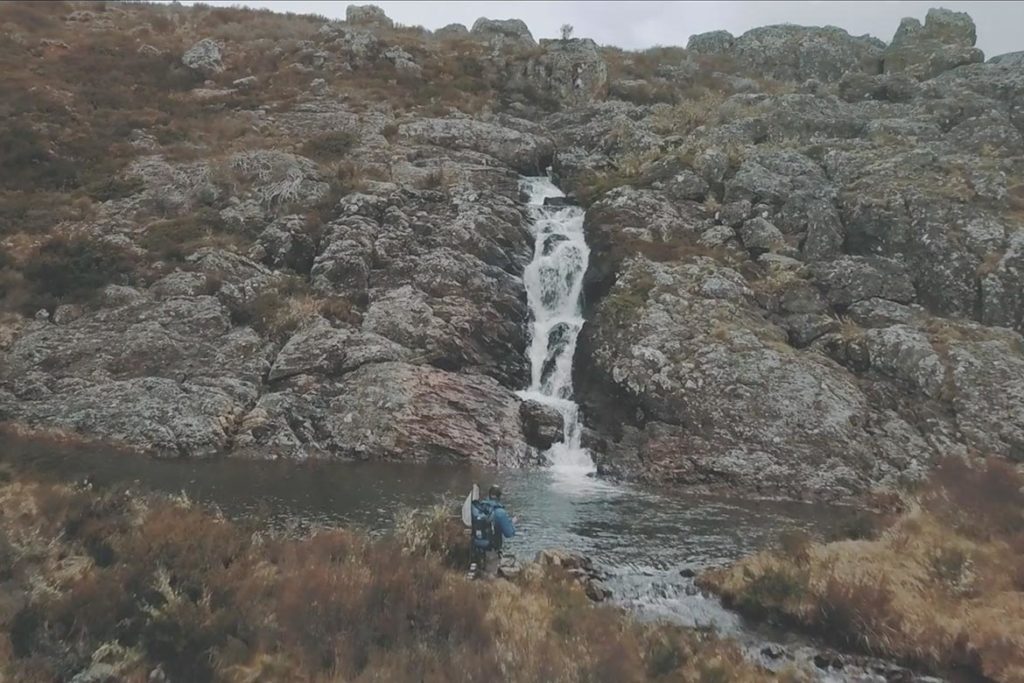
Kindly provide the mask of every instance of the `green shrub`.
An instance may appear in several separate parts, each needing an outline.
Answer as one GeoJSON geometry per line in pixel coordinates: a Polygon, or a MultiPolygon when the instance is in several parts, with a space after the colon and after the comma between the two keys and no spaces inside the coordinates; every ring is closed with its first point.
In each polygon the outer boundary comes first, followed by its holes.
{"type": "Polygon", "coordinates": [[[358,137],[355,133],[343,131],[334,131],[318,135],[310,139],[303,145],[301,153],[308,157],[319,160],[337,159],[345,156],[358,144],[358,137]]]}
{"type": "Polygon", "coordinates": [[[132,281],[137,265],[136,260],[123,248],[110,243],[87,237],[59,237],[53,238],[42,246],[26,263],[23,268],[24,278],[37,297],[33,305],[50,306],[58,303],[88,300],[98,290],[112,283],[126,283],[132,281]]]}

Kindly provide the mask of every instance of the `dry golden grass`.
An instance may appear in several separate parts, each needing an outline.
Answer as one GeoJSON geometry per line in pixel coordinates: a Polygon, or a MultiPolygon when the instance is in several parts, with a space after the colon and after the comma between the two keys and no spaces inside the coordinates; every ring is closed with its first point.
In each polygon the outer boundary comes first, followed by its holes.
{"type": "Polygon", "coordinates": [[[0,613],[0,677],[25,682],[67,680],[97,660],[114,667],[116,680],[142,681],[158,666],[174,680],[242,682],[283,681],[477,681],[561,682],[679,680],[707,682],[776,680],[745,661],[736,645],[718,638],[665,625],[636,623],[617,608],[592,606],[576,583],[532,564],[518,582],[466,582],[461,571],[444,563],[462,561],[442,551],[464,534],[443,512],[405,524],[395,537],[375,540],[347,530],[325,530],[304,538],[286,538],[238,525],[180,499],[143,499],[113,492],[100,495],[52,484],[12,479],[8,471],[0,488],[0,558],[6,574],[0,585],[0,603],[16,606],[0,613]]]}
{"type": "Polygon", "coordinates": [[[809,544],[798,553],[791,547],[760,554],[702,578],[702,582],[722,595],[725,601],[752,615],[776,615],[848,646],[899,659],[941,672],[958,668],[1010,683],[1024,681],[1024,478],[1006,461],[991,460],[971,466],[957,459],[944,462],[895,523],[874,540],[848,540],[821,545],[809,544]]]}

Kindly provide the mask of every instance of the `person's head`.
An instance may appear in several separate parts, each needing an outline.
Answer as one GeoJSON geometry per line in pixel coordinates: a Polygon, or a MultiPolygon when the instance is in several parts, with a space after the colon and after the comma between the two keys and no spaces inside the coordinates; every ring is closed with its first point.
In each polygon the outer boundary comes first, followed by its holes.
{"type": "Polygon", "coordinates": [[[488,498],[496,500],[500,499],[502,494],[501,486],[496,485],[491,485],[488,491],[488,498]]]}

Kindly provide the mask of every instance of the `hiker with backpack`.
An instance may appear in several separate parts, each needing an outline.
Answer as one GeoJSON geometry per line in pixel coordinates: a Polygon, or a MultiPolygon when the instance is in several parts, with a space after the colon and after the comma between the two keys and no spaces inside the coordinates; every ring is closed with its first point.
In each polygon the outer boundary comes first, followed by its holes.
{"type": "Polygon", "coordinates": [[[510,516],[500,501],[502,493],[500,486],[493,485],[489,488],[486,500],[471,500],[471,563],[469,573],[473,579],[483,574],[489,576],[496,576],[501,557],[501,551],[504,539],[515,537],[515,518],[510,516]]]}

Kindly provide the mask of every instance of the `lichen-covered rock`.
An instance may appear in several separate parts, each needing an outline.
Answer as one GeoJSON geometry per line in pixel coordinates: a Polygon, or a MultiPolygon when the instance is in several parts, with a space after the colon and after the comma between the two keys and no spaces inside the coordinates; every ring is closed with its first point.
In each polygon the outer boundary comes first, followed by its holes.
{"type": "Polygon", "coordinates": [[[356,26],[365,26],[377,28],[393,28],[394,22],[385,14],[384,10],[375,5],[349,5],[346,9],[346,23],[356,26]]]}
{"type": "Polygon", "coordinates": [[[688,40],[686,50],[695,54],[717,54],[724,53],[731,49],[735,42],[735,38],[730,32],[721,30],[692,35],[688,40]]]}
{"type": "Polygon", "coordinates": [[[451,118],[447,119],[418,119],[400,126],[399,132],[402,137],[412,142],[437,146],[449,149],[468,149],[490,155],[525,175],[535,175],[541,173],[550,163],[554,152],[552,142],[546,138],[518,131],[498,125],[467,118],[451,118]]]}
{"type": "Polygon", "coordinates": [[[763,77],[800,82],[810,79],[826,82],[838,81],[848,71],[879,72],[884,44],[870,37],[852,37],[844,30],[833,27],[806,27],[791,25],[778,25],[753,29],[736,38],[724,30],[690,36],[687,49],[695,54],[724,56],[737,60],[747,72],[763,77]]]}
{"type": "Polygon", "coordinates": [[[257,396],[262,378],[269,368],[269,345],[248,328],[233,328],[227,310],[212,296],[178,296],[158,302],[143,297],[122,305],[81,316],[63,325],[40,323],[27,327],[11,347],[0,380],[13,399],[0,407],[1,418],[43,427],[57,427],[110,438],[131,446],[167,455],[209,456],[228,447],[233,422],[257,396]]]}
{"type": "Polygon", "coordinates": [[[870,362],[872,368],[891,376],[905,383],[915,391],[919,392],[930,398],[938,398],[946,381],[946,370],[940,357],[928,337],[923,331],[904,325],[894,325],[880,329],[872,329],[865,332],[864,339],[870,362]]]}
{"type": "Polygon", "coordinates": [[[212,39],[206,38],[199,41],[186,51],[182,57],[182,64],[206,76],[210,76],[224,71],[220,45],[212,39]]]}
{"type": "Polygon", "coordinates": [[[289,339],[278,353],[269,371],[268,381],[272,382],[302,374],[337,378],[366,364],[409,359],[411,355],[408,349],[377,335],[350,329],[334,327],[321,318],[317,318],[289,339]]]}
{"type": "Polygon", "coordinates": [[[508,47],[528,47],[535,46],[536,42],[525,23],[519,19],[496,20],[484,18],[479,18],[474,23],[470,31],[471,35],[486,42],[495,47],[501,48],[508,47]]]}
{"type": "Polygon", "coordinates": [[[896,72],[906,72],[924,81],[956,67],[985,61],[983,53],[975,47],[976,31],[974,23],[966,13],[940,9],[930,9],[927,14],[924,25],[914,18],[904,18],[891,43],[886,49],[884,55],[884,69],[887,73],[896,72]]]}
{"type": "Polygon", "coordinates": [[[333,445],[341,454],[363,458],[446,461],[471,461],[483,464],[511,466],[523,465],[532,455],[523,438],[518,399],[492,379],[478,376],[449,373],[435,368],[397,363],[383,363],[363,367],[345,376],[336,395],[330,402],[330,414],[323,426],[333,445]]]}
{"type": "Polygon", "coordinates": [[[525,65],[515,64],[508,75],[505,87],[540,93],[553,100],[568,105],[602,100],[608,93],[608,68],[595,43],[589,39],[569,39],[565,40],[542,40],[540,44],[541,53],[527,61],[525,65]]]}
{"type": "Polygon", "coordinates": [[[863,257],[845,256],[833,261],[820,262],[813,265],[812,270],[815,282],[819,284],[831,305],[844,308],[863,300],[874,298],[881,298],[903,303],[909,303],[915,300],[915,291],[908,271],[904,265],[897,260],[878,257],[863,257]]]}
{"type": "MultiPolygon", "coordinates": [[[[621,451],[639,455],[640,476],[666,480],[698,482],[715,481],[744,485],[779,487],[798,495],[797,489],[835,494],[860,490],[878,477],[891,476],[912,465],[898,444],[879,442],[868,425],[882,420],[845,370],[814,354],[800,354],[786,345],[786,333],[763,319],[740,275],[705,258],[677,264],[657,264],[635,259],[628,262],[608,297],[602,303],[583,340],[596,370],[643,415],[638,432],[627,431],[608,457],[612,461],[626,457],[621,451]]],[[[927,449],[911,457],[929,459],[927,449]]]]}
{"type": "Polygon", "coordinates": [[[739,233],[744,245],[747,250],[758,254],[777,249],[783,244],[784,238],[780,230],[772,223],[761,217],[756,217],[745,222],[740,229],[739,233]]]}
{"type": "Polygon", "coordinates": [[[269,225],[257,238],[254,252],[250,256],[270,267],[279,269],[287,268],[299,273],[308,273],[312,267],[316,251],[316,245],[307,226],[305,217],[297,215],[290,215],[279,218],[269,225]]]}
{"type": "Polygon", "coordinates": [[[949,350],[954,397],[952,402],[956,412],[957,425],[969,445],[985,453],[1003,456],[1024,463],[1024,356],[1021,352],[1022,340],[1019,336],[981,341],[951,342],[949,350]]]}

